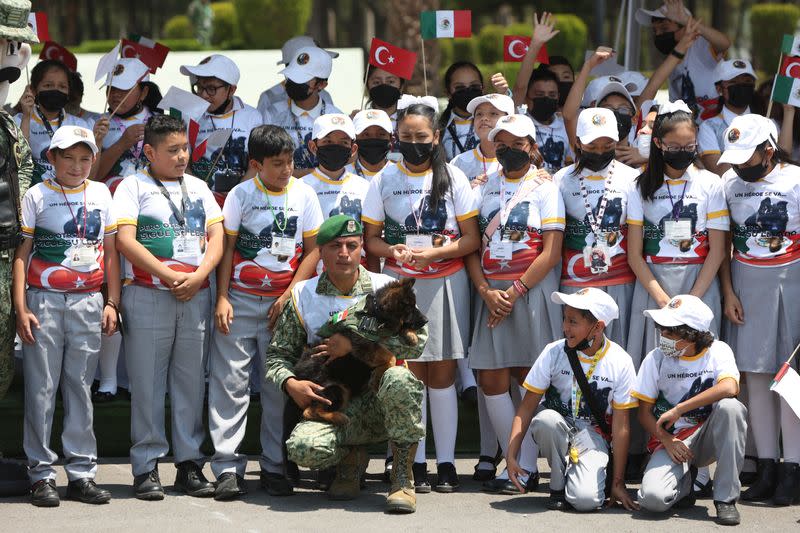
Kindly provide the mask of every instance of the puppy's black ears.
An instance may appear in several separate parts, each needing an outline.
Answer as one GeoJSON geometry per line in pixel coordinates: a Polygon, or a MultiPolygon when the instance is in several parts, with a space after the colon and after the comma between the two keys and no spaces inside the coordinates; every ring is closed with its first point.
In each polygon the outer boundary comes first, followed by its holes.
{"type": "Polygon", "coordinates": [[[411,277],[402,277],[400,281],[401,286],[410,288],[414,286],[415,282],[415,278],[411,277]]]}

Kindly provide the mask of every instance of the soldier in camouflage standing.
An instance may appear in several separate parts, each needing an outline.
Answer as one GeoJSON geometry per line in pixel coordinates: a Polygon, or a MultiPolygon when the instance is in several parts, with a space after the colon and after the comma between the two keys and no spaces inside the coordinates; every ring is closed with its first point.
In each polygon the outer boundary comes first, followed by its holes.
{"type": "MultiPolygon", "coordinates": [[[[349,425],[339,426],[313,421],[304,421],[298,424],[287,441],[288,458],[302,466],[319,469],[336,466],[336,477],[328,492],[331,499],[346,500],[356,498],[360,489],[360,478],[366,467],[368,459],[365,444],[389,440],[394,458],[387,508],[389,512],[408,513],[416,510],[412,464],[418,440],[426,433],[421,421],[422,385],[405,367],[396,366],[386,371],[382,378],[377,392],[368,391],[352,400],[343,412],[351,419],[349,425]]],[[[349,353],[352,347],[345,335],[334,334],[322,341],[317,335],[321,327],[331,323],[331,316],[351,306],[363,303],[363,296],[395,280],[386,275],[370,273],[359,265],[363,243],[361,223],[346,215],[335,215],[321,225],[317,239],[325,271],[319,276],[297,284],[276,325],[266,358],[266,378],[285,391],[300,408],[305,408],[313,400],[329,402],[318,395],[322,387],[316,383],[296,379],[292,370],[307,344],[323,341],[316,349],[319,354],[338,357],[349,353]]],[[[422,353],[427,337],[427,327],[418,332],[419,343],[411,348],[395,337],[383,341],[382,345],[400,359],[415,359],[422,353]]],[[[355,322],[351,324],[345,319],[346,326],[366,337],[355,322]]]]}

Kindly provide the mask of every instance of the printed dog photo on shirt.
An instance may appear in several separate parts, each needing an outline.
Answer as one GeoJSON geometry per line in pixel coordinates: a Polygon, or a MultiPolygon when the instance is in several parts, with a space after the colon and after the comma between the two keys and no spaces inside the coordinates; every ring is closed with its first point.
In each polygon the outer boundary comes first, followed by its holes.
{"type": "Polygon", "coordinates": [[[312,138],[312,132],[308,132],[303,139],[303,145],[295,149],[294,156],[294,168],[305,169],[315,168],[318,164],[317,158],[312,154],[308,148],[309,142],[312,138]]]}
{"type": "MultiPolygon", "coordinates": [[[[501,227],[503,240],[515,242],[521,242],[525,240],[527,236],[528,226],[528,220],[530,212],[530,201],[519,202],[519,203],[512,208],[505,225],[501,227]]],[[[493,220],[500,210],[499,208],[489,213],[487,218],[487,222],[493,220]]]]}
{"type": "Polygon", "coordinates": [[[192,164],[192,169],[195,175],[205,180],[214,192],[226,193],[239,183],[242,177],[247,172],[248,160],[246,148],[246,137],[231,137],[225,146],[216,148],[209,156],[202,158],[192,164]],[[217,161],[211,176],[213,162],[217,161]]]}
{"type": "Polygon", "coordinates": [[[760,203],[758,211],[746,219],[745,224],[748,233],[753,234],[761,234],[755,237],[756,244],[768,249],[773,253],[777,252],[786,245],[792,244],[790,240],[784,238],[788,221],[788,216],[787,201],[778,201],[773,204],[771,198],[764,198],[760,203]]]}
{"type": "MultiPolygon", "coordinates": [[[[599,222],[601,230],[607,233],[607,240],[606,245],[613,247],[618,243],[620,236],[619,232],[623,210],[621,197],[616,197],[607,199],[605,210],[602,218],[599,222]]],[[[593,215],[597,217],[603,197],[599,196],[593,211],[593,215]]],[[[584,218],[584,223],[590,228],[588,213],[584,218]]]]}
{"type": "MultiPolygon", "coordinates": [[[[262,244],[262,249],[255,261],[263,266],[267,267],[274,261],[276,256],[270,253],[273,236],[284,237],[295,239],[297,234],[298,216],[289,216],[288,221],[283,211],[279,211],[276,215],[271,225],[263,228],[259,234],[259,239],[262,244]],[[283,230],[279,229],[283,226],[283,230]]],[[[287,256],[277,256],[277,262],[284,263],[290,258],[287,256]]]]}
{"type": "Polygon", "coordinates": [[[551,136],[541,145],[539,147],[546,169],[556,171],[560,169],[564,160],[565,148],[565,144],[562,140],[557,141],[551,136]]]}
{"type": "Polygon", "coordinates": [[[332,217],[339,214],[347,215],[357,220],[361,220],[362,206],[361,199],[357,198],[351,200],[349,196],[346,194],[341,197],[339,205],[330,210],[329,217],[332,217]]]}
{"type": "Polygon", "coordinates": [[[102,225],[102,215],[100,209],[94,209],[86,213],[85,207],[81,206],[78,210],[74,219],[69,220],[65,223],[63,228],[65,236],[74,237],[83,236],[89,243],[98,242],[102,225]],[[86,219],[84,227],[84,215],[86,219]]]}
{"type": "Polygon", "coordinates": [[[431,195],[427,194],[420,202],[421,208],[421,213],[417,213],[420,218],[421,224],[419,229],[413,212],[406,217],[404,225],[407,233],[414,233],[418,231],[423,234],[431,234],[432,238],[433,247],[440,247],[449,243],[449,237],[443,233],[445,229],[448,216],[446,202],[443,197],[439,202],[435,211],[432,209],[431,200],[431,195]]]}
{"type": "MultiPolygon", "coordinates": [[[[544,408],[554,410],[566,417],[572,418],[571,400],[567,398],[566,402],[562,400],[561,395],[558,389],[551,385],[545,393],[543,401],[544,408]]],[[[609,395],[612,387],[600,387],[594,377],[589,380],[589,385],[590,393],[596,405],[598,405],[601,412],[607,413],[609,404],[609,395]]],[[[582,399],[578,412],[578,417],[586,419],[593,420],[592,414],[586,401],[582,399]]],[[[607,422],[610,416],[606,415],[607,422]]]]}

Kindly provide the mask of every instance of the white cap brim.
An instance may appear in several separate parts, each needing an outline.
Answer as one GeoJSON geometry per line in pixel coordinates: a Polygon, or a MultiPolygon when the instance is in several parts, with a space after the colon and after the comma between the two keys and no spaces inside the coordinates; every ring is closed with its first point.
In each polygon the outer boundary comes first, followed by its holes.
{"type": "Polygon", "coordinates": [[[721,155],[718,161],[718,164],[723,164],[725,163],[735,165],[739,165],[748,161],[752,156],[755,151],[756,147],[744,149],[729,149],[724,151],[721,155]]]}
{"type": "Polygon", "coordinates": [[[636,110],[636,106],[633,98],[625,86],[619,82],[610,82],[602,87],[595,98],[595,105],[599,106],[600,102],[607,96],[611,94],[616,93],[626,97],[635,112],[636,110]]]}
{"type": "Polygon", "coordinates": [[[652,26],[652,17],[660,18],[664,18],[664,14],[656,10],[648,10],[643,8],[639,8],[636,12],[635,17],[636,21],[642,26],[652,26]]]}
{"type": "Polygon", "coordinates": [[[194,77],[191,81],[196,83],[196,78],[216,78],[230,85],[236,85],[239,80],[231,78],[234,73],[228,73],[223,69],[215,68],[209,63],[206,64],[193,66],[189,65],[180,66],[180,73],[191,78],[194,77]]]}
{"type": "Polygon", "coordinates": [[[645,310],[643,312],[644,316],[651,318],[658,325],[665,327],[672,327],[684,325],[684,322],[677,318],[670,308],[666,307],[661,309],[645,310]]]}

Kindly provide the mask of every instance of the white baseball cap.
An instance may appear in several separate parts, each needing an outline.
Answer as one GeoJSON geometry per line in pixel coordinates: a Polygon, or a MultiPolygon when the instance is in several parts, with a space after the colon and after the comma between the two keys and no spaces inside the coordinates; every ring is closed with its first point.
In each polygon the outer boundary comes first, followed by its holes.
{"type": "Polygon", "coordinates": [[[300,84],[305,83],[314,78],[320,78],[325,79],[329,78],[332,68],[332,57],[324,50],[315,46],[308,46],[299,49],[289,63],[287,67],[279,72],[294,82],[300,84]]]}
{"type": "MultiPolygon", "coordinates": [[[[636,11],[635,18],[638,23],[642,26],[652,26],[652,18],[666,18],[667,6],[663,5],[655,10],[648,10],[644,8],[640,8],[636,11]]],[[[684,12],[689,16],[691,16],[691,12],[688,8],[684,7],[684,12]]]]}
{"type": "Polygon", "coordinates": [[[641,73],[637,71],[625,71],[618,74],[617,77],[621,79],[626,88],[626,89],[631,96],[637,96],[641,95],[649,80],[641,73]]]}
{"type": "Polygon", "coordinates": [[[121,58],[115,63],[114,67],[107,77],[104,85],[123,90],[130,90],[139,82],[144,82],[149,81],[148,67],[142,61],[137,58],[121,58]]]}
{"type": "Polygon", "coordinates": [[[672,327],[684,325],[699,331],[704,332],[709,331],[714,318],[712,310],[698,297],[684,294],[675,296],[663,307],[659,309],[644,310],[643,314],[652,319],[656,324],[666,327],[672,327]]]}
{"type": "Polygon", "coordinates": [[[551,294],[551,299],[554,303],[588,311],[598,320],[603,321],[606,326],[619,316],[619,310],[617,305],[613,298],[608,294],[600,289],[591,287],[581,289],[575,293],[571,294],[562,293],[556,291],[551,294]]]}
{"type": "Polygon", "coordinates": [[[490,93],[491,94],[482,95],[472,99],[468,104],[466,110],[471,115],[473,115],[478,106],[484,103],[488,103],[507,115],[511,115],[515,114],[515,106],[512,98],[504,94],[490,93]]]}
{"type": "Polygon", "coordinates": [[[348,135],[350,139],[355,139],[356,134],[353,122],[347,115],[336,113],[322,115],[315,120],[313,125],[312,138],[315,140],[320,139],[335,131],[341,131],[348,135]]]}
{"type": "Polygon", "coordinates": [[[635,113],[636,110],[636,106],[632,96],[625,84],[622,78],[615,76],[605,76],[598,79],[599,87],[594,98],[596,106],[607,96],[613,93],[617,93],[626,98],[631,105],[635,113]]]}
{"type": "MultiPolygon", "coordinates": [[[[278,65],[288,65],[292,59],[301,48],[308,47],[318,47],[317,43],[312,37],[303,35],[291,38],[284,43],[281,49],[282,55],[282,59],[277,62],[278,65]]],[[[337,58],[340,53],[328,50],[324,50],[333,58],[337,58]]]]}
{"type": "Polygon", "coordinates": [[[391,135],[393,131],[391,120],[389,116],[385,111],[377,109],[366,109],[358,112],[353,119],[354,131],[356,135],[361,134],[363,131],[372,126],[377,126],[381,128],[391,135]]]}
{"type": "Polygon", "coordinates": [[[594,103],[596,99],[595,95],[598,94],[602,86],[604,77],[596,78],[590,81],[587,85],[582,98],[581,107],[588,108],[594,103]]]}
{"type": "Polygon", "coordinates": [[[495,126],[490,132],[488,136],[488,141],[494,141],[497,134],[502,131],[505,131],[516,137],[524,138],[525,137],[530,137],[535,140],[536,136],[536,129],[534,123],[528,115],[524,114],[512,114],[499,118],[495,126]]]}
{"type": "Polygon", "coordinates": [[[240,72],[237,65],[229,58],[220,54],[213,54],[203,59],[197,66],[187,65],[180,66],[180,73],[191,77],[193,83],[198,77],[215,77],[226,83],[233,85],[237,85],[240,78],[240,72]]]}
{"type": "Polygon", "coordinates": [[[752,76],[755,80],[757,77],[749,61],[741,59],[733,59],[719,62],[714,69],[713,74],[713,80],[715,84],[724,81],[728,81],[742,74],[752,76]]]}
{"type": "Polygon", "coordinates": [[[65,125],[56,130],[51,140],[50,149],[67,149],[79,143],[84,143],[91,149],[93,154],[97,154],[98,150],[93,132],[87,128],[76,126],[65,125]]]}
{"type": "Polygon", "coordinates": [[[777,128],[772,120],[757,114],[746,114],[735,117],[728,128],[723,132],[724,150],[719,159],[719,163],[726,163],[736,165],[743,164],[751,158],[756,148],[768,140],[774,143],[777,138],[777,128]]]}
{"type": "Polygon", "coordinates": [[[579,114],[576,130],[577,136],[583,144],[588,144],[601,137],[609,137],[615,141],[619,141],[619,136],[617,122],[614,113],[609,109],[593,107],[585,109],[579,114]]]}

